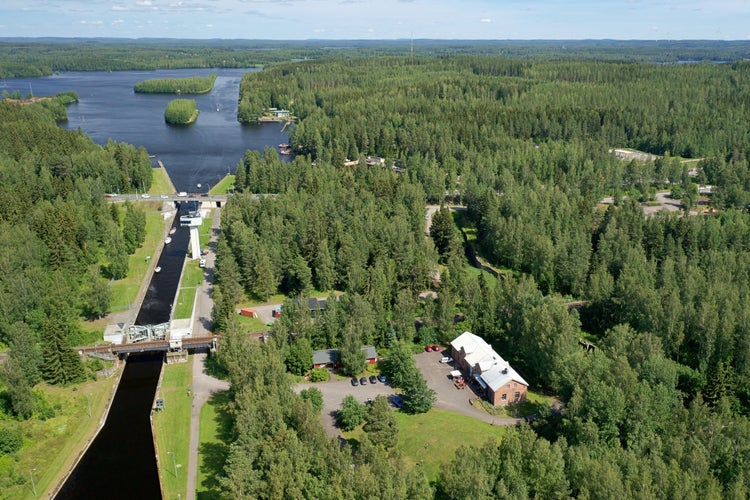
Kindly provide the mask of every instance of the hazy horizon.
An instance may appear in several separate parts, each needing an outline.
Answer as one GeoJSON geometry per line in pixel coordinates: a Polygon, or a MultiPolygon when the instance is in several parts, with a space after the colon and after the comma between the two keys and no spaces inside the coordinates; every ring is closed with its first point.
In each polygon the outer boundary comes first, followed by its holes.
{"type": "Polygon", "coordinates": [[[591,0],[494,0],[294,0],[5,0],[0,8],[0,29],[4,38],[115,38],[222,39],[295,41],[312,40],[405,40],[410,39],[449,40],[697,40],[742,41],[750,39],[750,3],[745,0],[614,0],[605,4],[591,0]]]}

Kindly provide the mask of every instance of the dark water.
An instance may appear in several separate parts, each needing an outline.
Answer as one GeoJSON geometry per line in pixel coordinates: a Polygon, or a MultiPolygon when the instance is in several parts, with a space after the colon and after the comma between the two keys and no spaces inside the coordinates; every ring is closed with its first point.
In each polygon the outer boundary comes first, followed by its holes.
{"type": "Polygon", "coordinates": [[[77,91],[80,103],[68,106],[68,121],[64,126],[71,129],[81,129],[96,142],[103,145],[110,139],[144,147],[164,163],[177,191],[204,192],[229,172],[233,172],[247,149],[263,150],[265,146],[275,147],[280,143],[288,143],[288,134],[281,131],[282,123],[243,125],[236,120],[239,85],[242,75],[255,69],[188,69],[172,70],[112,72],[70,72],[42,78],[7,79],[0,83],[0,90],[19,91],[24,95],[46,96],[69,90],[77,91]],[[186,127],[169,126],[164,121],[164,108],[176,95],[135,94],[133,84],[146,79],[206,76],[216,72],[217,77],[213,90],[207,94],[181,97],[195,99],[200,113],[196,123],[186,127]]]}
{"type": "Polygon", "coordinates": [[[159,373],[162,365],[163,353],[131,356],[126,365],[104,428],[98,435],[56,497],[58,499],[95,499],[99,498],[126,499],[147,499],[160,498],[160,488],[157,473],[149,417],[159,373]]]}
{"type": "Polygon", "coordinates": [[[181,204],[180,210],[173,223],[172,227],[176,229],[175,233],[170,236],[171,240],[170,244],[165,244],[156,265],[162,269],[160,273],[155,273],[152,278],[135,322],[138,325],[151,325],[164,323],[170,320],[170,314],[179,284],[180,274],[187,254],[189,238],[189,228],[180,226],[179,217],[197,208],[197,204],[193,202],[181,204]]]}

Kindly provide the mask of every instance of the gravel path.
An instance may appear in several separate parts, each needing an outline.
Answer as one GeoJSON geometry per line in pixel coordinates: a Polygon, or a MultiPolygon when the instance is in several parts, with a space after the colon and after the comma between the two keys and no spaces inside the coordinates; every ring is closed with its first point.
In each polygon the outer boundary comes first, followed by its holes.
{"type": "Polygon", "coordinates": [[[204,364],[206,357],[206,353],[197,353],[193,356],[192,379],[193,400],[191,414],[190,438],[188,464],[187,500],[192,500],[196,498],[197,474],[199,439],[200,412],[202,407],[214,393],[220,392],[229,389],[229,383],[225,381],[219,380],[205,373],[204,364]]]}

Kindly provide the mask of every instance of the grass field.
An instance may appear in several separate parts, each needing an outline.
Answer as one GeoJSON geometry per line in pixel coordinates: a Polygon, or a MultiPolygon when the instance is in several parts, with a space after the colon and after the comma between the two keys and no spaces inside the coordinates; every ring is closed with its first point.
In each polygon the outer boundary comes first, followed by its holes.
{"type": "MultiPolygon", "coordinates": [[[[433,408],[427,414],[411,415],[396,411],[399,430],[398,449],[408,466],[421,468],[430,482],[435,482],[439,475],[440,467],[451,460],[460,445],[480,446],[489,439],[500,439],[505,432],[505,427],[494,426],[467,416],[433,408]]],[[[347,439],[356,439],[363,431],[361,427],[349,433],[343,433],[347,439]]]]}
{"type": "Polygon", "coordinates": [[[238,322],[246,332],[251,332],[263,330],[267,330],[268,328],[262,320],[258,318],[251,318],[246,316],[238,315],[238,322]]]}
{"type": "Polygon", "coordinates": [[[193,287],[181,287],[178,292],[177,303],[174,308],[173,317],[175,319],[188,319],[192,317],[193,309],[197,288],[193,287]]]}
{"type": "Polygon", "coordinates": [[[235,177],[232,173],[223,178],[214,186],[210,189],[209,193],[219,195],[227,194],[230,190],[234,188],[234,181],[235,177]]]}
{"type": "Polygon", "coordinates": [[[217,500],[221,498],[217,478],[222,472],[225,460],[229,450],[229,441],[231,437],[231,422],[226,408],[229,400],[227,391],[213,395],[201,409],[200,420],[198,471],[196,482],[196,499],[201,500],[217,500]]]}
{"type": "Polygon", "coordinates": [[[190,386],[192,378],[192,357],[189,357],[189,362],[165,365],[161,387],[157,395],[164,400],[164,410],[155,413],[152,422],[152,426],[158,450],[160,467],[159,471],[165,498],[185,498],[187,486],[187,471],[192,397],[187,395],[187,390],[190,386]]]}
{"type": "Polygon", "coordinates": [[[203,219],[201,227],[199,229],[199,244],[200,248],[205,249],[208,245],[211,236],[212,230],[212,218],[213,214],[212,211],[209,211],[207,217],[203,219]]]}
{"type": "Polygon", "coordinates": [[[191,317],[197,291],[204,279],[204,272],[197,261],[186,261],[183,271],[182,277],[173,316],[176,319],[186,319],[191,317]]]}
{"type": "Polygon", "coordinates": [[[18,423],[23,433],[23,447],[15,456],[7,455],[0,457],[0,498],[25,499],[34,498],[31,482],[31,473],[39,497],[49,497],[48,493],[63,480],[66,473],[74,464],[76,459],[88,440],[94,436],[105,410],[109,398],[113,391],[117,376],[89,382],[70,388],[53,387],[42,384],[36,387],[35,392],[42,393],[54,412],[54,416],[45,420],[36,417],[29,420],[18,423]]]}
{"type": "Polygon", "coordinates": [[[164,168],[159,167],[151,169],[153,174],[151,187],[149,190],[149,194],[170,194],[175,192],[175,189],[168,174],[164,168]]]}

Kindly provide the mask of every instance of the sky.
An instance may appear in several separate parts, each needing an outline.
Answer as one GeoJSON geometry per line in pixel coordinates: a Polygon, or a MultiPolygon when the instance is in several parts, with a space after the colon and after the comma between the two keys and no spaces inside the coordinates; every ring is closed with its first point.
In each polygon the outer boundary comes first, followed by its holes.
{"type": "Polygon", "coordinates": [[[273,39],[280,40],[329,39],[604,39],[676,40],[681,39],[750,40],[750,0],[1,0],[0,5],[0,37],[73,37],[273,39]]]}

